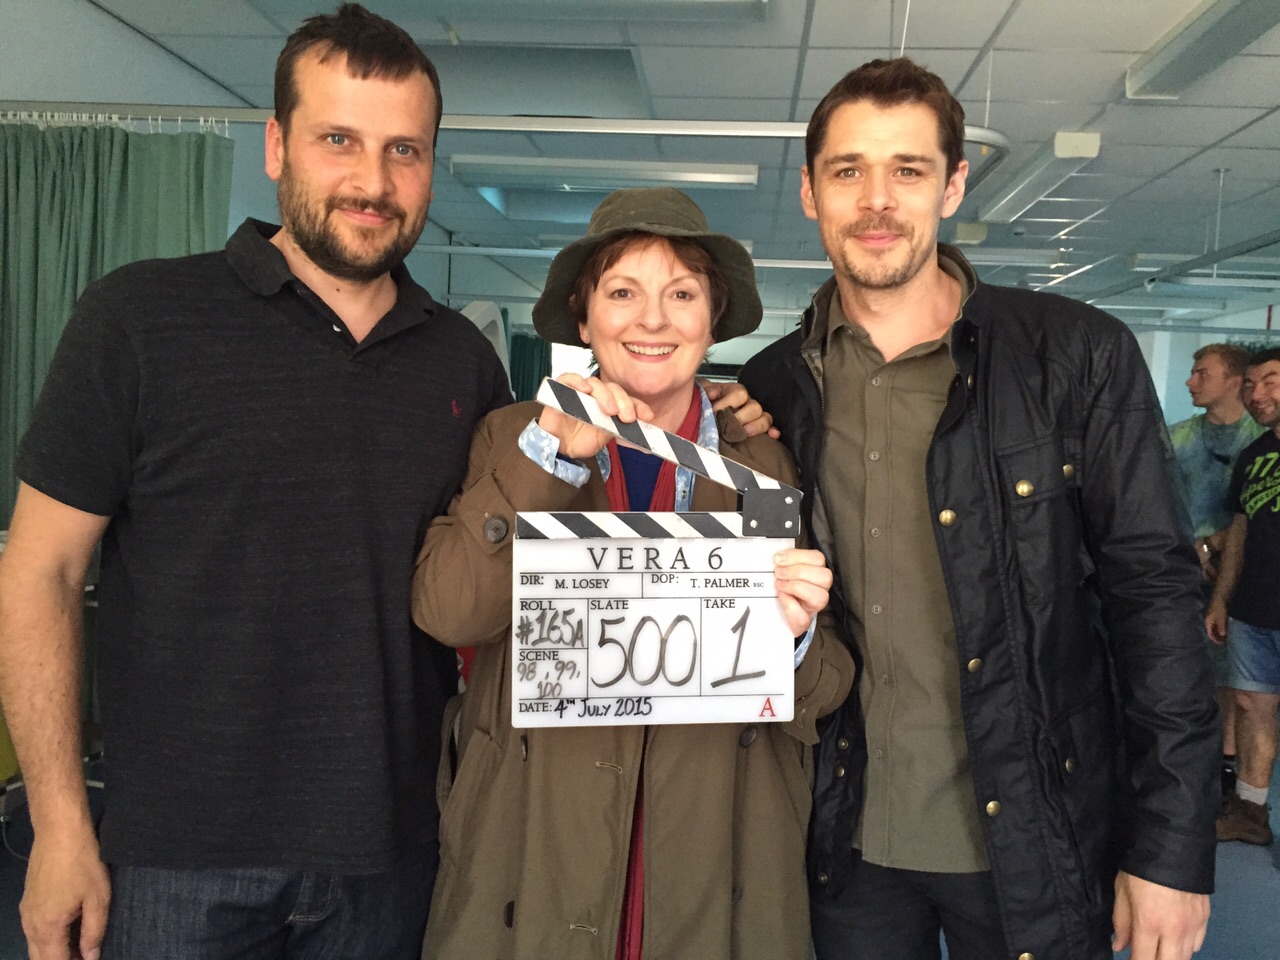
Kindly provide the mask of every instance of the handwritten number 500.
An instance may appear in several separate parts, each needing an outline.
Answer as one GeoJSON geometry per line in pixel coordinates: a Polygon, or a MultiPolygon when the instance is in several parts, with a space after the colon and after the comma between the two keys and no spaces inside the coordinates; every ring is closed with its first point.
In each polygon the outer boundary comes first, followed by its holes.
{"type": "Polygon", "coordinates": [[[623,657],[622,667],[614,677],[606,681],[594,680],[595,686],[602,689],[615,685],[628,675],[640,686],[650,686],[661,676],[672,686],[682,686],[690,680],[696,668],[698,638],[696,629],[688,616],[680,614],[663,631],[653,617],[645,616],[640,619],[633,630],[629,644],[624,644],[621,640],[606,635],[607,628],[622,623],[626,618],[603,618],[600,623],[600,634],[597,645],[602,648],[615,644],[622,651],[623,657]],[[676,629],[681,623],[685,624],[692,635],[689,666],[684,676],[676,680],[667,673],[667,659],[668,645],[676,629]],[[657,663],[653,673],[646,678],[636,677],[634,659],[637,644],[646,627],[651,625],[658,632],[659,640],[657,663]]]}

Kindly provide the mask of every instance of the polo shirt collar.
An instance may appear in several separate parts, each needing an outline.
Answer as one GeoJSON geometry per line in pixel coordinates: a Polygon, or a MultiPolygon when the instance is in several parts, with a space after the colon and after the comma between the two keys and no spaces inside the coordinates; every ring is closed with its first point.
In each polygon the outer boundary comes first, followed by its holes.
{"type": "MultiPolygon", "coordinates": [[[[286,286],[300,282],[292,273],[282,252],[270,240],[282,227],[248,217],[229,239],[226,248],[229,263],[249,289],[262,296],[273,296],[286,286]]],[[[400,320],[387,325],[401,329],[436,312],[437,304],[428,292],[413,280],[402,262],[391,270],[390,274],[397,287],[397,301],[384,320],[397,316],[400,320]]]]}

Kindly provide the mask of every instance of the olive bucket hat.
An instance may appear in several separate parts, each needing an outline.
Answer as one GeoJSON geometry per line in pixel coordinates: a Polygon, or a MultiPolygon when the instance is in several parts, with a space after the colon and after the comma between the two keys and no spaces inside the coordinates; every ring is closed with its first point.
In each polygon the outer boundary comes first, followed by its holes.
{"type": "Polygon", "coordinates": [[[639,232],[665,237],[692,238],[706,251],[723,276],[729,290],[726,309],[714,331],[717,343],[754,331],[762,319],[762,306],[755,283],[754,267],[750,254],[738,241],[726,235],[711,232],[704,213],[689,196],[671,187],[620,189],[608,195],[594,210],[584,237],[565,246],[553,259],[545,286],[531,313],[537,333],[547,341],[582,347],[578,324],[569,311],[569,299],[583,266],[600,245],[621,234],[639,232]]]}

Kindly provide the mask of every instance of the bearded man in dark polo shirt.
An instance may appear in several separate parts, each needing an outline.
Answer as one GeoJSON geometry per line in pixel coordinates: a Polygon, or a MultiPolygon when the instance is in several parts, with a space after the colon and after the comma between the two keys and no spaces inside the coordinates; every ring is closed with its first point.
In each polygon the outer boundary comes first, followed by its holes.
{"type": "Polygon", "coordinates": [[[936,241],[939,221],[955,212],[964,196],[963,110],[936,75],[903,59],[868,63],[844,77],[819,105],[809,124],[800,201],[820,232],[836,274],[816,295],[798,331],[757,355],[744,369],[742,381],[774,416],[804,475],[806,517],[837,575],[832,599],[860,665],[860,682],[819,743],[810,854],[813,931],[818,960],[924,960],[938,957],[940,931],[953,960],[1099,960],[1130,944],[1134,960],[1183,960],[1203,941],[1213,879],[1218,735],[1209,660],[1198,637],[1199,569],[1171,479],[1169,450],[1156,397],[1135,340],[1118,321],[1083,304],[1044,294],[984,286],[959,251],[936,241]]]}
{"type": "Polygon", "coordinates": [[[415,551],[430,518],[444,511],[463,476],[474,422],[511,399],[502,365],[472,322],[433,300],[400,265],[426,222],[441,101],[436,71],[406,32],[352,4],[334,15],[312,18],[290,37],[277,65],[275,115],[266,128],[267,173],[278,182],[282,228],[249,220],[219,253],[126,266],[87,289],[66,329],[19,456],[20,491],[0,577],[0,689],[26,781],[35,835],[21,914],[33,958],[186,958],[417,958],[437,860],[434,777],[450,659],[411,624],[408,590],[415,551]],[[98,622],[107,791],[100,848],[86,801],[79,751],[80,611],[86,565],[102,539],[98,622]]]}

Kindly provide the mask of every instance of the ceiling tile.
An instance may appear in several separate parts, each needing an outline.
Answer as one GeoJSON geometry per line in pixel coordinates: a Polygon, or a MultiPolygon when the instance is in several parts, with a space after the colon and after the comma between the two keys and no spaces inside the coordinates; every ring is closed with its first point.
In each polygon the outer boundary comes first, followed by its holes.
{"type": "Polygon", "coordinates": [[[1123,51],[1139,54],[1148,50],[1203,0],[1123,0],[1092,6],[1079,4],[1086,9],[1065,9],[1059,4],[1030,2],[1021,4],[999,38],[999,47],[1029,50],[1065,49],[1123,51]]]}
{"type": "Polygon", "coordinates": [[[219,35],[227,37],[277,37],[277,51],[283,44],[284,30],[246,0],[219,0],[215,3],[173,3],[154,0],[96,0],[97,4],[138,29],[152,36],[169,35],[219,35]]]}
{"type": "Polygon", "coordinates": [[[1272,108],[1277,102],[1276,82],[1280,74],[1280,56],[1239,56],[1209,73],[1191,85],[1179,95],[1178,103],[1189,105],[1259,107],[1272,108]]]}
{"type": "Polygon", "coordinates": [[[799,54],[795,49],[765,48],[752,50],[748,58],[735,49],[695,47],[665,47],[649,46],[637,50],[637,58],[650,92],[655,97],[680,96],[695,91],[705,97],[759,97],[777,99],[791,97],[799,54]]]}
{"type": "MultiPolygon", "coordinates": [[[[630,41],[641,46],[655,46],[758,47],[799,47],[803,31],[807,0],[769,0],[766,9],[766,18],[762,21],[697,22],[693,21],[658,23],[633,20],[626,25],[630,41]]],[[[845,0],[821,0],[821,2],[845,2],[845,0]]]]}
{"type": "MultiPolygon", "coordinates": [[[[1234,135],[1225,142],[1222,146],[1280,148],[1280,107],[1277,107],[1246,129],[1234,135]]],[[[1276,65],[1280,69],[1280,60],[1276,65]]]]}
{"type": "Polygon", "coordinates": [[[988,116],[987,104],[981,100],[963,100],[962,104],[966,115],[966,123],[976,126],[987,126],[1003,134],[1011,140],[1042,142],[1049,140],[1055,132],[1062,130],[1078,130],[1102,110],[1103,104],[1056,101],[998,101],[990,103],[989,122],[984,123],[988,116]]]}
{"type": "MultiPolygon", "coordinates": [[[[803,74],[799,96],[816,104],[837,81],[848,72],[868,61],[884,55],[884,51],[865,48],[850,49],[810,49],[804,59],[803,74]]],[[[937,74],[950,86],[959,82],[976,55],[976,50],[918,50],[914,56],[918,62],[937,74]]]]}
{"type": "Polygon", "coordinates": [[[950,0],[913,0],[908,19],[906,3],[892,3],[888,0],[816,0],[810,36],[810,47],[834,47],[875,48],[870,57],[896,56],[901,48],[904,18],[906,22],[906,55],[924,61],[927,57],[927,48],[950,47],[982,47],[1004,13],[1011,0],[966,0],[965,4],[950,0]]]}
{"type": "Polygon", "coordinates": [[[1203,146],[1220,140],[1262,116],[1264,111],[1257,109],[1217,107],[1199,107],[1147,102],[1129,102],[1110,106],[1100,120],[1090,125],[1088,129],[1101,132],[1103,145],[1165,144],[1180,146],[1203,146]]]}
{"type": "Polygon", "coordinates": [[[245,37],[235,38],[195,36],[158,36],[161,43],[211,76],[229,85],[273,86],[275,64],[282,47],[279,37],[245,37]]]}
{"type": "MultiPolygon", "coordinates": [[[[1125,71],[1134,58],[1130,54],[1075,50],[1055,50],[1021,51],[997,49],[992,70],[992,98],[1002,100],[1060,100],[1066,91],[1077,102],[1110,102],[1123,92],[1123,78],[1125,71]]],[[[975,97],[986,90],[986,69],[980,68],[963,91],[967,97],[975,97]]]]}
{"type": "Polygon", "coordinates": [[[1111,146],[1104,139],[1099,156],[1091,161],[1085,169],[1088,173],[1102,175],[1116,175],[1128,177],[1152,177],[1162,174],[1197,152],[1197,148],[1184,146],[1156,146],[1152,145],[1136,146],[1127,145],[1111,146]]]}
{"type": "MultiPolygon", "coordinates": [[[[566,48],[576,47],[627,46],[628,42],[622,25],[616,22],[577,20],[570,22],[559,20],[516,20],[494,19],[459,20],[448,19],[463,47],[470,44],[536,46],[566,48]]],[[[436,20],[436,32],[441,33],[441,40],[449,41],[436,20]]]]}

